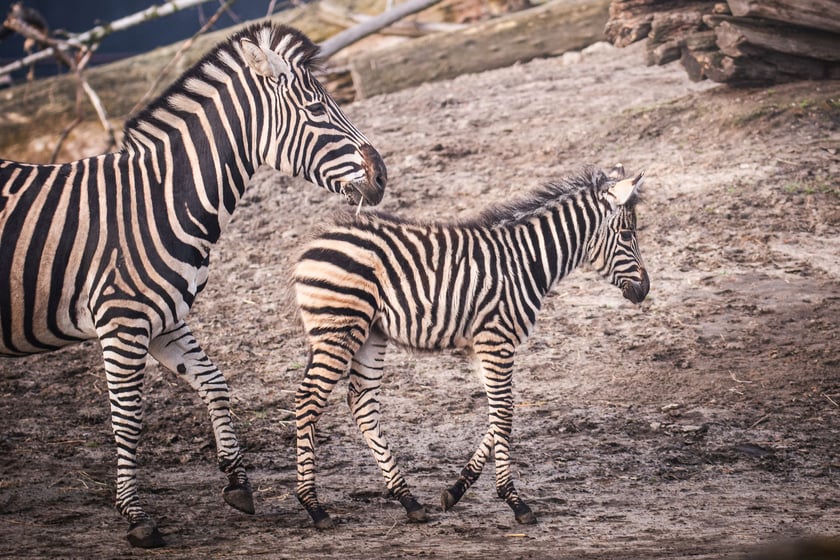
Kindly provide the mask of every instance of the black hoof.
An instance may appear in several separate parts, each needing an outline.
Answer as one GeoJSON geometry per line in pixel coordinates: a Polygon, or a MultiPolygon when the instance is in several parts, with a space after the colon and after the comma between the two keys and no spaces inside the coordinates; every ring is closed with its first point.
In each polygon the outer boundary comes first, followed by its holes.
{"type": "Polygon", "coordinates": [[[145,519],[131,524],[127,536],[129,543],[133,546],[139,548],[157,548],[165,546],[165,542],[161,534],[158,530],[154,522],[150,519],[145,519]]]}
{"type": "Polygon", "coordinates": [[[249,484],[231,484],[223,489],[223,497],[226,503],[232,507],[247,514],[254,514],[255,512],[252,489],[249,484]]]}
{"type": "Polygon", "coordinates": [[[320,530],[327,530],[335,528],[332,520],[325,510],[319,506],[319,507],[307,510],[311,517],[316,528],[320,530]]]}
{"type": "Polygon", "coordinates": [[[520,502],[517,506],[513,507],[515,518],[518,523],[528,525],[537,523],[537,519],[529,507],[525,504],[520,502]]]}
{"type": "Polygon", "coordinates": [[[428,519],[425,507],[421,504],[412,496],[408,496],[399,499],[400,503],[402,504],[406,511],[409,522],[418,523],[426,522],[428,519]]]}
{"type": "Polygon", "coordinates": [[[460,489],[456,486],[455,486],[443,491],[441,495],[441,504],[443,511],[448,511],[457,504],[463,495],[464,491],[459,491],[460,489]]]}

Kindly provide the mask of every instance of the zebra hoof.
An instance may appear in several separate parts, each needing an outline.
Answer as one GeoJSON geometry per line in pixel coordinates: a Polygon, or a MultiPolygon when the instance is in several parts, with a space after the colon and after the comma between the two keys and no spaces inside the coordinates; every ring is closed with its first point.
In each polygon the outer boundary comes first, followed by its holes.
{"type": "Polygon", "coordinates": [[[312,508],[306,508],[313,521],[315,528],[321,530],[329,530],[334,528],[334,524],[328,513],[321,507],[319,506],[312,508]]]}
{"type": "Polygon", "coordinates": [[[223,497],[226,503],[232,507],[247,514],[255,514],[255,509],[252,490],[249,484],[231,484],[224,488],[223,493],[223,497]]]}
{"type": "Polygon", "coordinates": [[[459,494],[452,489],[447,489],[442,492],[441,497],[441,506],[444,511],[448,511],[457,504],[460,499],[463,495],[463,493],[459,494]]]}
{"type": "Polygon", "coordinates": [[[154,522],[150,519],[143,519],[131,524],[127,536],[129,542],[133,547],[142,548],[157,548],[165,546],[165,542],[161,534],[158,530],[154,522]]]}
{"type": "Polygon", "coordinates": [[[409,496],[398,499],[405,509],[409,522],[414,523],[422,523],[428,520],[426,508],[421,504],[412,496],[409,496]]]}
{"type": "Polygon", "coordinates": [[[525,504],[520,502],[514,509],[515,518],[518,523],[527,525],[536,524],[537,520],[530,507],[525,504]]]}

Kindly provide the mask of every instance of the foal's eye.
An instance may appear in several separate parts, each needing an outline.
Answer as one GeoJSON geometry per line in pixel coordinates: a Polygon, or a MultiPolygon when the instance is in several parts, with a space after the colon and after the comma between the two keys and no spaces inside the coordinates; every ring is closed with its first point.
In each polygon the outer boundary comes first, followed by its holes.
{"type": "Polygon", "coordinates": [[[326,114],[326,108],[324,104],[320,102],[316,102],[311,104],[307,107],[308,111],[313,115],[318,116],[326,114]]]}
{"type": "Polygon", "coordinates": [[[622,241],[626,242],[630,242],[633,238],[633,234],[632,230],[624,229],[619,231],[619,235],[620,235],[622,241]]]}

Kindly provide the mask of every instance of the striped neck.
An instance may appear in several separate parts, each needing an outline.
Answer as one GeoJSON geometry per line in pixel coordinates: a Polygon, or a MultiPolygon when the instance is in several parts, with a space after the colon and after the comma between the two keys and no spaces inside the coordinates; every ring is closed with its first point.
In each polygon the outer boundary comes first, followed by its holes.
{"type": "Polygon", "coordinates": [[[188,234],[215,243],[229,220],[249,181],[262,159],[255,140],[257,130],[263,127],[270,129],[264,118],[251,119],[251,111],[242,108],[241,104],[260,100],[236,99],[237,92],[259,90],[253,84],[244,82],[252,78],[240,70],[238,74],[232,67],[208,60],[189,72],[136,118],[127,124],[122,154],[134,169],[144,169],[153,187],[164,191],[160,201],[180,201],[172,206],[188,234]]]}
{"type": "Polygon", "coordinates": [[[587,189],[564,199],[541,214],[535,216],[523,225],[522,229],[527,232],[523,239],[526,243],[524,252],[528,257],[530,266],[539,292],[544,295],[559,281],[583,263],[588,255],[588,249],[595,234],[603,222],[606,206],[593,189],[587,189]]]}

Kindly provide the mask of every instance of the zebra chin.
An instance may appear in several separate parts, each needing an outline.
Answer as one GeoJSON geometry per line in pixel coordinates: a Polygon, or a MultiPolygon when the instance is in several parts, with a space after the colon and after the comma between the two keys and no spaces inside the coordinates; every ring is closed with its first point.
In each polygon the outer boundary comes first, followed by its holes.
{"type": "Polygon", "coordinates": [[[629,280],[624,281],[621,288],[623,296],[634,304],[639,304],[645,299],[649,291],[650,284],[648,275],[646,270],[642,269],[642,276],[641,281],[637,282],[629,280]]]}
{"type": "Polygon", "coordinates": [[[384,192],[380,192],[370,189],[366,181],[362,180],[353,182],[340,184],[339,193],[349,204],[354,205],[363,203],[372,206],[377,205],[383,197],[384,192]]]}

